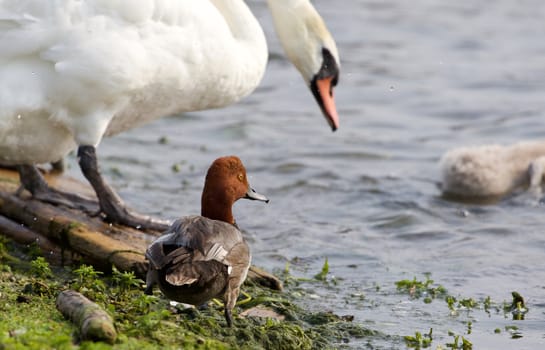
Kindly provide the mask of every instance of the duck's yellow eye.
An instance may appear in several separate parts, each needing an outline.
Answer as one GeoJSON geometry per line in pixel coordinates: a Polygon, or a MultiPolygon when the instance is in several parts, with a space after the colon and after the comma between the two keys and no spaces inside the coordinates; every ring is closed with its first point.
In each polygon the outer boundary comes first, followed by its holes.
{"type": "Polygon", "coordinates": [[[244,179],[244,175],[243,174],[239,174],[238,177],[238,178],[242,183],[244,179]]]}

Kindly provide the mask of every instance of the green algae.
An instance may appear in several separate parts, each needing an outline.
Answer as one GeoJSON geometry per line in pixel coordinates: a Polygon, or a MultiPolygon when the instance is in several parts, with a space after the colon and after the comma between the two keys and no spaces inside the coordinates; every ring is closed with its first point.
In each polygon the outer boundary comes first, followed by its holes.
{"type": "Polygon", "coordinates": [[[507,303],[504,304],[504,310],[506,313],[509,312],[513,315],[513,320],[524,320],[524,317],[528,310],[525,305],[524,299],[518,292],[514,291],[510,294],[512,294],[512,301],[511,305],[507,305],[507,303]]]}
{"type": "Polygon", "coordinates": [[[75,330],[73,326],[64,320],[61,314],[55,309],[55,293],[58,289],[55,283],[18,272],[13,272],[4,266],[0,275],[0,325],[0,349],[72,349],[72,334],[75,330]]]}
{"type": "Polygon", "coordinates": [[[320,272],[314,276],[315,279],[319,281],[326,281],[328,273],[329,273],[329,265],[327,257],[324,262],[323,266],[320,272]]]}
{"type": "MultiPolygon", "coordinates": [[[[478,322],[480,317],[477,313],[481,311],[489,317],[497,315],[504,319],[508,319],[511,315],[513,321],[524,321],[524,315],[529,311],[524,302],[524,298],[517,292],[511,292],[512,300],[500,302],[493,301],[490,296],[480,299],[466,297],[447,295],[444,298],[451,316],[457,318],[463,315],[466,319],[459,323],[465,325],[465,329],[460,331],[464,334],[460,334],[450,330],[447,333],[451,340],[438,344],[433,344],[432,330],[427,334],[423,334],[416,330],[415,335],[404,336],[405,344],[408,348],[421,349],[427,348],[446,349],[454,349],[469,350],[473,349],[473,343],[466,337],[474,334],[474,328],[478,328],[479,324],[478,322]]],[[[506,325],[505,330],[513,340],[524,337],[522,333],[516,325],[506,325]]],[[[404,280],[403,285],[411,284],[424,289],[428,287],[427,283],[416,281],[404,280]]],[[[499,327],[489,330],[491,333],[499,335],[503,330],[499,327]]],[[[413,299],[415,293],[409,293],[413,299]]],[[[443,334],[439,334],[438,338],[443,338],[443,334]]]]}
{"type": "Polygon", "coordinates": [[[449,332],[449,335],[453,337],[453,341],[450,343],[446,343],[446,347],[448,348],[455,349],[468,350],[472,350],[473,346],[472,342],[470,341],[466,338],[464,336],[458,335],[452,332],[449,332]]]}
{"type": "Polygon", "coordinates": [[[433,339],[432,335],[433,331],[434,330],[430,328],[430,329],[429,333],[425,334],[419,333],[421,332],[416,331],[414,336],[405,336],[404,338],[407,348],[421,349],[430,347],[433,339]]]}
{"type": "Polygon", "coordinates": [[[425,280],[423,281],[417,280],[415,276],[411,281],[407,279],[398,281],[395,283],[398,290],[399,291],[408,293],[412,297],[416,299],[423,297],[423,301],[426,303],[431,303],[432,300],[442,296],[446,295],[447,291],[442,285],[434,285],[434,280],[431,279],[429,274],[425,274],[425,280]]]}
{"type": "MultiPolygon", "coordinates": [[[[88,265],[83,265],[73,268],[52,267],[41,257],[24,261],[24,252],[9,243],[9,252],[16,248],[19,259],[8,253],[4,240],[0,246],[0,349],[170,349],[326,349],[341,348],[352,339],[377,336],[377,333],[352,322],[352,316],[339,316],[327,311],[310,312],[297,304],[300,295],[289,287],[282,293],[248,282],[242,288],[253,298],[235,307],[234,328],[226,327],[222,304],[209,303],[206,308],[186,308],[180,304],[173,305],[158,292],[150,297],[142,293],[144,283],[131,272],[121,272],[114,268],[110,271],[101,272],[88,265]],[[72,289],[81,293],[105,309],[113,319],[119,336],[113,347],[105,343],[82,341],[76,327],[55,309],[55,297],[64,289],[72,289]],[[237,316],[244,311],[258,306],[272,310],[278,317],[237,316]]],[[[304,283],[327,283],[328,266],[326,262],[318,278],[304,283]]],[[[286,282],[298,280],[286,271],[284,278],[286,282]]]]}
{"type": "MultiPolygon", "coordinates": [[[[376,344],[387,344],[384,348],[394,347],[452,349],[472,349],[472,344],[469,339],[482,330],[482,324],[475,322],[480,311],[489,317],[497,315],[504,319],[520,320],[519,314],[528,310],[521,295],[514,292],[510,301],[496,302],[489,297],[480,299],[447,295],[446,289],[435,283],[428,274],[422,282],[416,279],[399,281],[394,288],[411,300],[443,297],[446,303],[441,307],[454,318],[458,318],[462,327],[454,327],[456,332],[434,329],[433,340],[431,328],[424,327],[407,336],[391,335],[366,328],[354,321],[352,315],[339,315],[320,308],[323,303],[313,304],[312,300],[321,297],[314,291],[319,290],[334,293],[345,286],[330,273],[327,259],[319,272],[305,271],[311,278],[300,278],[289,272],[289,265],[282,271],[275,271],[286,287],[285,292],[274,291],[247,281],[242,289],[252,297],[248,300],[242,296],[234,311],[234,328],[226,327],[222,303],[210,303],[204,308],[188,308],[180,304],[173,305],[158,292],[150,296],[143,294],[143,282],[131,272],[123,272],[113,268],[108,271],[97,271],[93,266],[83,265],[67,268],[51,267],[42,257],[35,258],[30,247],[20,247],[0,237],[0,349],[224,349],[335,349],[352,347],[355,343],[358,348],[376,348],[376,344]],[[78,329],[55,309],[55,299],[59,292],[68,288],[77,290],[104,308],[114,320],[119,337],[113,347],[107,343],[82,341],[78,329]],[[247,316],[255,308],[268,311],[268,317],[247,316]]],[[[499,327],[495,325],[489,332],[515,339],[523,337],[523,332],[513,325],[499,327]]],[[[347,302],[357,304],[368,299],[362,292],[357,290],[347,302]]],[[[434,309],[442,305],[435,303],[434,309]]]]}

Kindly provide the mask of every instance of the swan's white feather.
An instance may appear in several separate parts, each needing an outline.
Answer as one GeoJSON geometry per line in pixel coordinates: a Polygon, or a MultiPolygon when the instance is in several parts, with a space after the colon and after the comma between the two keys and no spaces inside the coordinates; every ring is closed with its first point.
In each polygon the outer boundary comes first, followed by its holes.
{"type": "Polygon", "coordinates": [[[104,134],[114,134],[166,115],[188,111],[219,107],[232,103],[254,90],[263,75],[267,58],[266,44],[261,28],[243,1],[221,1],[187,0],[183,1],[161,0],[58,0],[54,1],[32,0],[0,0],[0,110],[0,163],[37,163],[58,160],[78,144],[97,145],[104,134]]]}

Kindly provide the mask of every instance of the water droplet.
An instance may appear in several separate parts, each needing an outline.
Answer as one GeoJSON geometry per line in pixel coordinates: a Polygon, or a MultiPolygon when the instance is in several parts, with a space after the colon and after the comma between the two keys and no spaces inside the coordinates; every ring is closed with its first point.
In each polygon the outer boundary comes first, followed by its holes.
{"type": "Polygon", "coordinates": [[[18,114],[17,117],[17,119],[21,119],[22,118],[21,114],[18,114]]]}
{"type": "Polygon", "coordinates": [[[395,87],[394,86],[390,86],[389,90],[392,91],[396,90],[395,89],[395,87]]]}
{"type": "Polygon", "coordinates": [[[37,217],[35,217],[34,216],[33,221],[37,221],[37,217]]]}

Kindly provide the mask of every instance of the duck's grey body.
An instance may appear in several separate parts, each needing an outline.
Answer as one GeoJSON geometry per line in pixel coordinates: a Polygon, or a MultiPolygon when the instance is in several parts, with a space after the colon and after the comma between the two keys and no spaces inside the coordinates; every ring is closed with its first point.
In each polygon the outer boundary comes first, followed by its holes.
{"type": "Polygon", "coordinates": [[[251,258],[249,248],[237,226],[222,221],[214,220],[200,216],[190,216],[176,220],[162,236],[150,245],[146,252],[146,256],[150,263],[147,278],[147,286],[146,293],[151,293],[154,284],[157,284],[166,297],[176,301],[195,305],[199,305],[215,297],[223,297],[226,304],[226,310],[234,307],[240,286],[245,279],[250,265],[251,258]]]}

